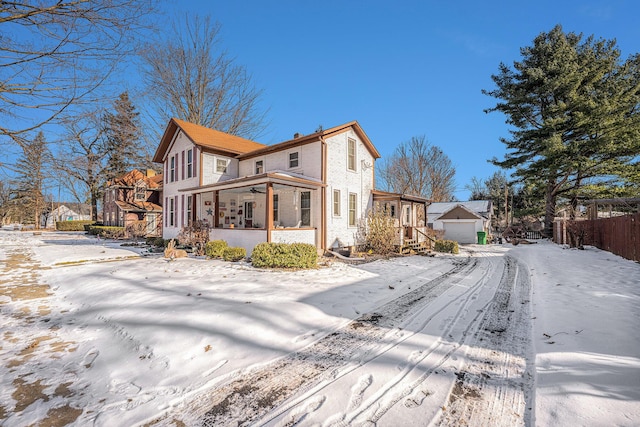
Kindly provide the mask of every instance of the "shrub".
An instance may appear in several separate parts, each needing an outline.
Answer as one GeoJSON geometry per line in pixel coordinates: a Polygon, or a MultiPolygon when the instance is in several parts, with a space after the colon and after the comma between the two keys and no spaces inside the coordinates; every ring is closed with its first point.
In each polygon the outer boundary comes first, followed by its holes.
{"type": "Polygon", "coordinates": [[[110,226],[96,226],[94,225],[89,228],[88,234],[93,235],[98,235],[103,238],[120,239],[125,237],[125,231],[124,227],[110,226]]]}
{"type": "Polygon", "coordinates": [[[244,259],[246,256],[246,252],[245,248],[241,247],[226,247],[223,251],[222,256],[225,261],[230,261],[235,262],[244,259]]]}
{"type": "Polygon", "coordinates": [[[255,267],[280,268],[315,268],[317,264],[317,249],[313,244],[299,243],[260,243],[254,247],[252,254],[252,263],[255,267]]]}
{"type": "Polygon", "coordinates": [[[457,254],[459,253],[458,241],[446,240],[438,240],[435,242],[434,249],[437,253],[438,252],[457,254]]]}
{"type": "Polygon", "coordinates": [[[360,223],[359,234],[364,241],[365,249],[373,253],[383,255],[387,255],[395,251],[398,242],[397,229],[395,225],[395,219],[391,217],[390,213],[385,212],[382,210],[368,211],[366,220],[360,223]]]}
{"type": "Polygon", "coordinates": [[[226,241],[222,240],[214,240],[206,243],[205,248],[205,255],[209,258],[219,258],[223,257],[223,252],[228,246],[226,241]]]}
{"type": "Polygon", "coordinates": [[[56,222],[56,230],[61,231],[87,231],[85,226],[89,226],[94,224],[95,222],[91,220],[75,220],[73,221],[60,221],[56,222]]]}
{"type": "Polygon", "coordinates": [[[168,243],[171,240],[166,240],[161,237],[147,237],[146,240],[146,244],[150,246],[159,247],[167,247],[168,243]]]}
{"type": "Polygon", "coordinates": [[[198,220],[199,221],[193,221],[189,226],[182,228],[178,236],[181,245],[192,248],[193,252],[197,255],[205,255],[205,246],[209,239],[210,229],[209,225],[206,222],[198,220]]]}

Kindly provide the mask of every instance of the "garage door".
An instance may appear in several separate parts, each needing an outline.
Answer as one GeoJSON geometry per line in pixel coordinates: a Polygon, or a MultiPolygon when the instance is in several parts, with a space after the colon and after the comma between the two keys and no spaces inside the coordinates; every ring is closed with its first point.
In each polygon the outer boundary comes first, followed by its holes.
{"type": "Polygon", "coordinates": [[[456,241],[461,244],[476,243],[477,239],[474,222],[444,222],[444,229],[445,233],[444,238],[448,240],[452,240],[456,241]]]}

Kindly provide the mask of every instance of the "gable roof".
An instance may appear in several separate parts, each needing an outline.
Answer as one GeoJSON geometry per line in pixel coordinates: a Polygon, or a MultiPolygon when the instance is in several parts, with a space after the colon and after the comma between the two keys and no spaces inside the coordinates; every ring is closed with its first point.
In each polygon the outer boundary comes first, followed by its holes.
{"type": "Polygon", "coordinates": [[[440,220],[449,219],[482,219],[483,217],[478,213],[474,212],[468,208],[461,204],[456,205],[438,216],[436,219],[440,220]]]}
{"type": "Polygon", "coordinates": [[[480,216],[484,218],[489,219],[491,215],[492,207],[492,202],[489,200],[473,200],[475,201],[453,202],[435,202],[430,204],[427,209],[427,222],[432,223],[444,214],[459,206],[463,207],[470,212],[480,216]]]}
{"type": "Polygon", "coordinates": [[[192,123],[180,119],[172,118],[169,122],[154,156],[153,161],[157,163],[163,163],[165,155],[171,144],[177,131],[180,130],[190,139],[193,144],[204,148],[208,148],[228,153],[234,155],[241,154],[263,148],[266,145],[192,123]]]}
{"type": "Polygon", "coordinates": [[[156,189],[162,186],[162,175],[158,174],[150,177],[138,170],[135,169],[127,173],[116,178],[107,184],[110,186],[116,186],[133,187],[138,181],[143,180],[147,186],[148,189],[156,189]]]}
{"type": "Polygon", "coordinates": [[[64,210],[60,208],[65,208],[79,215],[91,216],[91,207],[89,204],[74,202],[59,202],[58,206],[52,211],[57,212],[64,210]]]}
{"type": "Polygon", "coordinates": [[[295,146],[302,145],[320,140],[322,138],[329,137],[346,131],[351,127],[375,159],[381,158],[379,153],[362,128],[357,121],[352,121],[347,123],[328,129],[315,132],[311,134],[303,136],[272,145],[263,147],[259,149],[238,155],[237,158],[241,160],[263,155],[270,153],[287,149],[295,146]]]}

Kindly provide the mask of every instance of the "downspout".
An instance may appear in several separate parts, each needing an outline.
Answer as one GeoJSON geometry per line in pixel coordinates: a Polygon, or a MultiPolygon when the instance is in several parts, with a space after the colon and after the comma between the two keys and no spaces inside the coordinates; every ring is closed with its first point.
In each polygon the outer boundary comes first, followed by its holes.
{"type": "Polygon", "coordinates": [[[321,173],[321,181],[323,185],[321,189],[321,221],[320,240],[321,238],[320,247],[324,252],[326,250],[327,232],[327,197],[326,193],[327,165],[327,144],[322,135],[320,135],[319,139],[321,143],[321,164],[322,168],[321,173]]]}

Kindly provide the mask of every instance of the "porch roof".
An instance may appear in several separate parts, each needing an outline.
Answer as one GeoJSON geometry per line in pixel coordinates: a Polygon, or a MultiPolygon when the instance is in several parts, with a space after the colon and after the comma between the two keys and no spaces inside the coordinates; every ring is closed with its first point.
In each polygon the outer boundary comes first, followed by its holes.
{"type": "Polygon", "coordinates": [[[426,204],[430,203],[430,200],[422,197],[409,195],[405,194],[386,192],[378,190],[372,190],[374,201],[381,201],[388,200],[386,201],[397,200],[426,204]]]}
{"type": "Polygon", "coordinates": [[[252,186],[270,183],[294,186],[302,188],[313,189],[327,187],[322,182],[295,174],[279,171],[272,171],[261,174],[253,175],[227,180],[220,182],[203,186],[192,187],[178,190],[181,192],[189,192],[194,194],[212,191],[225,190],[252,186]]]}

